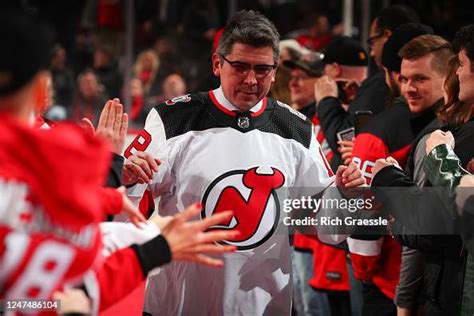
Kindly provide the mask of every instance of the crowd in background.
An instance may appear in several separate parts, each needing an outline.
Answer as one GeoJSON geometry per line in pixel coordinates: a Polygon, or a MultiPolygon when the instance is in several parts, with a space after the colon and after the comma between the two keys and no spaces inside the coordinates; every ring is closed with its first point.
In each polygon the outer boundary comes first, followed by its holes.
{"type": "MultiPolygon", "coordinates": [[[[342,1],[239,1],[217,1],[211,0],[189,1],[133,1],[134,43],[133,64],[129,70],[125,62],[125,28],[127,9],[125,1],[89,0],[78,0],[65,2],[51,0],[42,2],[28,1],[21,4],[8,0],[1,6],[24,6],[50,25],[53,39],[57,44],[51,54],[50,67],[54,92],[54,109],[47,116],[53,118],[66,118],[77,120],[84,116],[97,120],[97,115],[104,100],[111,97],[124,97],[126,88],[130,91],[130,101],[131,126],[140,128],[150,107],[178,95],[215,88],[218,84],[210,69],[210,54],[229,15],[240,9],[254,9],[265,13],[276,25],[283,39],[295,39],[306,48],[317,50],[324,48],[334,36],[342,35],[343,29],[341,22],[342,1]],[[126,72],[132,75],[127,87],[123,87],[126,72]]],[[[454,34],[454,24],[465,12],[445,1],[439,1],[428,6],[421,3],[415,5],[415,9],[430,11],[422,16],[436,28],[450,36],[454,34]]],[[[373,15],[382,5],[375,2],[372,6],[373,15]]],[[[355,24],[360,23],[359,14],[354,14],[355,24]]],[[[360,37],[360,26],[353,31],[360,37]]]]}

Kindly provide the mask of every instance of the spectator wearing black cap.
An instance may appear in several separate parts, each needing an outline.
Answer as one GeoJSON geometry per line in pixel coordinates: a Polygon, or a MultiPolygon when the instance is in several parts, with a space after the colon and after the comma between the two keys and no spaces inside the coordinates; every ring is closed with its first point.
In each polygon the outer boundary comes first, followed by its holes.
{"type": "MultiPolygon", "coordinates": [[[[386,83],[390,89],[392,97],[396,97],[387,106],[386,110],[372,117],[356,137],[352,154],[352,161],[360,166],[369,184],[372,179],[372,169],[377,159],[393,156],[404,166],[414,137],[411,129],[410,120],[413,116],[409,109],[405,99],[400,96],[400,90],[398,79],[400,73],[401,59],[397,52],[412,39],[420,35],[433,33],[431,27],[415,23],[409,23],[401,26],[395,30],[385,44],[383,50],[382,59],[386,83]]],[[[400,258],[401,249],[399,243],[388,236],[372,235],[366,236],[364,235],[348,239],[349,249],[352,253],[352,262],[356,277],[365,281],[364,310],[373,312],[378,315],[384,312],[377,309],[381,307],[392,314],[396,313],[395,307],[392,302],[399,277],[403,281],[401,298],[400,302],[402,307],[411,308],[417,304],[416,297],[419,292],[421,277],[419,273],[423,274],[423,262],[419,260],[420,254],[409,250],[406,265],[409,269],[401,269],[405,277],[400,277],[400,258]],[[359,250],[372,244],[379,251],[375,254],[371,253],[370,257],[359,250]],[[415,265],[409,262],[415,260],[415,265]]]]}
{"type": "Polygon", "coordinates": [[[338,80],[342,80],[355,81],[359,84],[366,79],[367,75],[368,56],[367,53],[360,43],[356,40],[348,37],[339,37],[331,42],[331,44],[323,51],[324,55],[323,64],[324,62],[324,73],[331,78],[338,80]]]}
{"type": "Polygon", "coordinates": [[[324,56],[318,53],[311,52],[304,54],[297,60],[287,60],[283,62],[283,65],[291,69],[289,85],[291,102],[291,106],[304,114],[310,119],[315,115],[315,109],[314,86],[316,80],[323,75],[324,70],[324,66],[322,62],[323,57],[324,56]]]}
{"type": "Polygon", "coordinates": [[[323,58],[325,76],[316,81],[315,88],[315,98],[318,105],[317,111],[321,122],[321,126],[331,149],[334,153],[334,157],[331,163],[331,167],[335,170],[342,162],[338,152],[337,133],[342,130],[341,127],[345,117],[349,115],[345,112],[347,107],[356,95],[359,83],[366,78],[367,72],[368,56],[360,43],[353,39],[346,37],[340,37],[332,42],[324,52],[324,60],[323,58]]]}

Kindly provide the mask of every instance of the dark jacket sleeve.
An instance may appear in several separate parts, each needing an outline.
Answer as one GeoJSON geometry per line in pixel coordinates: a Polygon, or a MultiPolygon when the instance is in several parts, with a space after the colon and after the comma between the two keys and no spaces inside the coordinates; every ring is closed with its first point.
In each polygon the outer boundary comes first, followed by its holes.
{"type": "Polygon", "coordinates": [[[424,189],[417,187],[404,172],[395,167],[386,167],[376,174],[372,181],[372,191],[377,199],[383,203],[384,209],[403,225],[412,231],[418,234],[452,234],[454,231],[454,223],[451,209],[447,210],[446,207],[452,207],[452,203],[441,199],[447,198],[447,188],[426,188],[424,189]]]}
{"type": "Polygon", "coordinates": [[[461,167],[461,162],[454,152],[452,148],[445,144],[441,144],[434,148],[425,159],[423,167],[428,178],[433,185],[447,187],[448,187],[452,193],[458,185],[462,177],[469,173],[461,167]]]}
{"type": "Polygon", "coordinates": [[[329,146],[334,153],[338,153],[337,133],[341,131],[349,128],[353,126],[353,123],[351,115],[345,111],[339,99],[335,97],[327,97],[319,101],[317,108],[318,116],[320,120],[321,127],[329,146]]]}
{"type": "Polygon", "coordinates": [[[417,234],[399,222],[395,221],[392,228],[392,232],[401,244],[410,248],[418,250],[425,254],[437,256],[441,255],[454,258],[458,258],[462,250],[462,244],[458,236],[452,235],[453,236],[439,235],[423,235],[417,234]]]}
{"type": "Polygon", "coordinates": [[[461,236],[463,240],[468,251],[474,253],[474,197],[473,193],[467,200],[464,207],[464,211],[462,216],[459,220],[459,227],[461,236]]]}
{"type": "Polygon", "coordinates": [[[106,186],[108,187],[112,187],[117,188],[121,186],[122,173],[122,169],[124,164],[124,157],[121,156],[114,153],[113,154],[112,163],[107,179],[106,186]]]}

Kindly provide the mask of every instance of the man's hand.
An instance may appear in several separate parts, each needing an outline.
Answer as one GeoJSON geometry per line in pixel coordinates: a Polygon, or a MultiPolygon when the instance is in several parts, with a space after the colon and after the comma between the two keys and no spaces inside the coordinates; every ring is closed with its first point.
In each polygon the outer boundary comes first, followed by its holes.
{"type": "Polygon", "coordinates": [[[400,169],[402,169],[401,168],[396,160],[392,157],[387,157],[385,160],[384,158],[376,160],[376,162],[373,168],[372,169],[372,173],[375,178],[375,176],[381,169],[382,169],[389,166],[394,166],[400,169]]]}
{"type": "Polygon", "coordinates": [[[91,315],[92,311],[91,303],[88,297],[83,290],[75,288],[65,289],[63,292],[59,291],[54,292],[52,298],[60,301],[60,305],[61,315],[72,313],[71,314],[91,315]]]}
{"type": "Polygon", "coordinates": [[[128,115],[123,112],[123,106],[118,98],[113,98],[115,99],[107,101],[101,113],[98,124],[97,130],[95,130],[93,124],[89,119],[85,118],[82,119],[83,124],[86,131],[104,138],[108,140],[112,147],[112,151],[117,154],[121,154],[128,128],[128,115]]]}
{"type": "Polygon", "coordinates": [[[337,97],[338,97],[338,94],[337,85],[335,81],[327,76],[322,76],[316,80],[314,88],[315,92],[315,99],[318,104],[323,98],[330,96],[337,97]]]}
{"type": "Polygon", "coordinates": [[[441,144],[446,144],[450,146],[452,148],[454,148],[455,142],[454,138],[451,132],[450,131],[446,132],[444,132],[440,130],[435,130],[437,131],[432,132],[428,138],[427,137],[426,146],[426,153],[427,155],[436,147],[441,144]]]}
{"type": "Polygon", "coordinates": [[[345,100],[341,100],[342,103],[346,103],[348,104],[354,100],[356,96],[360,86],[360,84],[358,81],[352,80],[343,79],[339,79],[338,78],[337,83],[344,92],[345,98],[345,100]]]}
{"type": "Polygon", "coordinates": [[[338,145],[339,145],[338,151],[341,153],[341,157],[343,161],[344,165],[346,165],[346,166],[351,162],[351,158],[354,144],[355,139],[353,137],[352,140],[348,141],[338,141],[338,145]]]}
{"type": "Polygon", "coordinates": [[[146,220],[137,207],[135,207],[133,203],[130,201],[125,193],[125,187],[121,186],[123,187],[121,187],[117,189],[122,195],[122,208],[121,212],[125,213],[128,217],[131,222],[137,227],[140,228],[140,222],[146,222],[146,220]]]}
{"type": "MultiPolygon", "coordinates": [[[[474,188],[474,175],[464,175],[461,179],[459,184],[458,187],[463,188],[474,188]]],[[[474,195],[474,192],[473,193],[474,195]]]]}
{"type": "Polygon", "coordinates": [[[201,220],[189,221],[201,212],[201,208],[199,204],[193,204],[183,212],[175,215],[169,221],[162,229],[161,233],[167,241],[170,248],[173,260],[188,261],[195,262],[214,267],[220,267],[224,264],[222,260],[213,258],[202,254],[203,253],[220,253],[233,252],[236,248],[233,246],[223,246],[214,243],[221,240],[229,240],[238,236],[240,232],[233,230],[207,230],[211,227],[231,219],[234,214],[230,211],[222,212],[201,220]]]}
{"type": "Polygon", "coordinates": [[[143,152],[138,151],[133,155],[127,158],[124,163],[122,179],[122,184],[127,186],[128,185],[132,185],[138,183],[148,183],[152,180],[153,174],[157,172],[160,164],[159,160],[153,158],[149,153],[143,152]]]}
{"type": "Polygon", "coordinates": [[[351,162],[346,166],[339,166],[336,172],[336,183],[337,187],[342,188],[353,188],[366,185],[365,179],[359,169],[355,164],[351,162]]]}

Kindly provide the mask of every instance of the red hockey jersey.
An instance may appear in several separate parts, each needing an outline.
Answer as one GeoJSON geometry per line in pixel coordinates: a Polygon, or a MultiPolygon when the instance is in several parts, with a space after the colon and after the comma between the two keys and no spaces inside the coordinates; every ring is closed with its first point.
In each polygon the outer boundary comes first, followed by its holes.
{"type": "MultiPolygon", "coordinates": [[[[369,185],[373,177],[372,169],[377,159],[393,156],[402,166],[404,166],[413,138],[410,123],[411,114],[405,101],[399,97],[391,108],[371,118],[367,125],[356,138],[352,155],[352,162],[359,166],[369,185]]],[[[349,247],[355,277],[362,280],[371,281],[388,297],[393,298],[396,286],[399,280],[401,257],[401,245],[389,236],[381,236],[375,240],[364,240],[352,238],[348,238],[347,242],[349,247]]]]}
{"type": "Polygon", "coordinates": [[[110,158],[109,149],[103,141],[86,135],[80,128],[67,125],[58,125],[52,130],[36,130],[22,125],[9,116],[0,116],[1,123],[0,128],[0,191],[0,278],[1,297],[8,299],[48,299],[53,291],[67,284],[75,284],[93,264],[100,247],[100,236],[97,223],[104,217],[105,204],[119,200],[120,194],[107,192],[102,187],[108,169],[110,158]]]}

